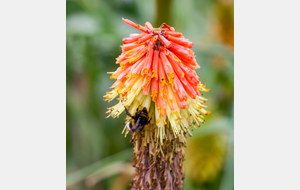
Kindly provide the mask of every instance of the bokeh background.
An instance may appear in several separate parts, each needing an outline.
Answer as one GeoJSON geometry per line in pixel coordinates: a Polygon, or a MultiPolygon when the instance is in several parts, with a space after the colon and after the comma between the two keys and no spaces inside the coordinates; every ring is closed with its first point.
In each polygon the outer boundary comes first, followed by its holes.
{"type": "Polygon", "coordinates": [[[67,119],[66,156],[66,185],[68,190],[121,190],[128,189],[133,171],[131,160],[133,151],[128,138],[121,134],[123,127],[125,113],[121,114],[120,118],[106,118],[106,108],[118,102],[103,102],[103,96],[114,82],[107,73],[116,69],[115,59],[121,52],[122,39],[132,33],[141,33],[137,30],[121,21],[122,16],[142,25],[147,21],[151,22],[155,28],[166,22],[195,44],[192,49],[195,53],[197,61],[201,68],[196,70],[200,77],[200,81],[212,90],[203,96],[208,99],[207,105],[212,114],[206,117],[206,123],[198,129],[193,131],[193,137],[189,138],[186,150],[186,175],[184,189],[217,190],[233,190],[234,175],[233,166],[233,134],[234,65],[234,41],[233,0],[227,0],[127,0],[73,0],[66,2],[66,52],[67,56],[66,65],[67,99],[66,112],[67,119]]]}

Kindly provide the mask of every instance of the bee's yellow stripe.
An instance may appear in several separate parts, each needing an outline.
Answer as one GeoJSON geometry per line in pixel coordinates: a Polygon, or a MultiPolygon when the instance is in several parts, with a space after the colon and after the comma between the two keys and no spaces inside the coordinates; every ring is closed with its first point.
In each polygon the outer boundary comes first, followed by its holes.
{"type": "Polygon", "coordinates": [[[140,114],[140,116],[144,117],[148,119],[150,118],[148,116],[144,114],[140,114]]]}

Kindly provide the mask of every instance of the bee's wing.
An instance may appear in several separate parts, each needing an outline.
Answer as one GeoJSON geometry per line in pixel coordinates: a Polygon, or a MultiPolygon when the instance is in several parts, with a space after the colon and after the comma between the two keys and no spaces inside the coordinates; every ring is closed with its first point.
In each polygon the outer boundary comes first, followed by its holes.
{"type": "Polygon", "coordinates": [[[138,127],[140,124],[140,118],[138,118],[132,127],[132,130],[135,131],[138,127]]]}
{"type": "Polygon", "coordinates": [[[129,131],[131,131],[130,126],[130,121],[126,123],[126,126],[129,131]]]}

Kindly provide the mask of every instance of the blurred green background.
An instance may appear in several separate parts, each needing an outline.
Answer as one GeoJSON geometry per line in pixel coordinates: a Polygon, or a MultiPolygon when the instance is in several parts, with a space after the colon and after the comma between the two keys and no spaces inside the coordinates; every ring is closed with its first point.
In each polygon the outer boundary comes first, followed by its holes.
{"type": "Polygon", "coordinates": [[[122,39],[132,33],[141,33],[137,30],[121,21],[123,17],[142,25],[147,21],[151,22],[155,28],[164,22],[174,27],[177,31],[182,32],[185,37],[195,43],[192,49],[195,53],[197,61],[201,68],[196,70],[200,76],[200,81],[207,84],[207,88],[211,89],[209,93],[204,93],[204,97],[208,99],[207,103],[208,109],[212,114],[206,117],[206,123],[199,129],[193,131],[193,137],[188,139],[185,164],[186,174],[184,189],[217,190],[233,190],[233,127],[234,65],[233,46],[234,42],[233,9],[233,0],[167,0],[163,1],[141,0],[75,0],[66,2],[66,46],[67,62],[66,66],[67,98],[66,113],[67,119],[66,156],[67,174],[66,181],[67,189],[78,190],[92,189],[90,190],[110,190],[128,189],[133,171],[131,160],[133,151],[132,146],[129,142],[129,137],[125,138],[121,133],[123,126],[125,114],[121,114],[120,118],[106,118],[105,109],[118,102],[103,102],[103,97],[113,83],[106,72],[115,71],[119,65],[115,64],[115,59],[121,52],[122,39]]]}

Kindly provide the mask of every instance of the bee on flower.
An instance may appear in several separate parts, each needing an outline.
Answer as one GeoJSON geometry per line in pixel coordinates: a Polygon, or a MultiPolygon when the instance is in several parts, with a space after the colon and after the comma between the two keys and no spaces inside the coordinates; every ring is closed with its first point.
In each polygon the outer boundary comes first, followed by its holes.
{"type": "Polygon", "coordinates": [[[195,69],[200,68],[196,61],[194,53],[191,49],[194,44],[184,37],[181,32],[176,32],[174,28],[164,23],[158,28],[153,28],[150,22],[146,22],[144,27],[127,19],[121,19],[127,24],[141,31],[141,34],[132,34],[128,37],[123,39],[122,54],[116,58],[116,63],[121,66],[114,72],[109,72],[111,79],[116,79],[115,83],[111,86],[112,91],[107,93],[104,97],[109,102],[118,97],[119,103],[109,108],[107,112],[108,117],[119,117],[120,114],[125,111],[127,116],[125,126],[123,132],[132,134],[131,141],[134,145],[135,163],[135,173],[133,177],[133,182],[132,189],[181,189],[183,186],[183,182],[185,170],[183,166],[184,154],[183,148],[186,143],[186,134],[192,135],[190,131],[205,122],[204,115],[209,115],[211,112],[206,110],[205,102],[206,100],[199,91],[209,92],[205,83],[201,83],[195,69]]]}

